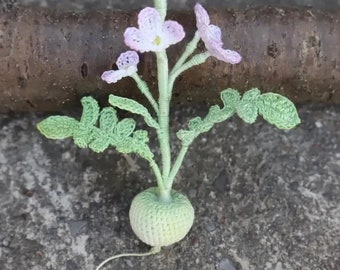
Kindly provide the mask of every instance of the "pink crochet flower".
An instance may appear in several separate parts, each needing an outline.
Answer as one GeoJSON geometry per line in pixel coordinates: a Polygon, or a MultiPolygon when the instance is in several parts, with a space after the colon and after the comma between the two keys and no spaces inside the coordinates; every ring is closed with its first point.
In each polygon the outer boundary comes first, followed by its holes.
{"type": "Polygon", "coordinates": [[[163,22],[160,15],[158,11],[154,8],[147,7],[140,11],[138,18],[138,22],[139,28],[134,27],[130,27],[125,30],[124,36],[125,40],[125,44],[132,49],[142,52],[154,51],[156,52],[161,51],[167,48],[171,45],[176,43],[180,41],[184,38],[185,34],[183,28],[180,24],[175,21],[170,20],[163,22]]]}
{"type": "Polygon", "coordinates": [[[209,53],[213,56],[220,60],[228,63],[235,64],[239,63],[243,59],[238,52],[221,48],[223,46],[221,29],[217,26],[210,24],[210,20],[209,16],[207,12],[198,2],[195,6],[195,10],[197,26],[199,34],[205,45],[209,53]]]}
{"type": "Polygon", "coordinates": [[[137,72],[137,65],[139,62],[139,57],[136,51],[128,51],[127,52],[121,53],[116,63],[118,67],[118,70],[113,70],[105,71],[100,78],[108,83],[114,83],[123,78],[124,77],[130,76],[134,73],[137,72]]]}

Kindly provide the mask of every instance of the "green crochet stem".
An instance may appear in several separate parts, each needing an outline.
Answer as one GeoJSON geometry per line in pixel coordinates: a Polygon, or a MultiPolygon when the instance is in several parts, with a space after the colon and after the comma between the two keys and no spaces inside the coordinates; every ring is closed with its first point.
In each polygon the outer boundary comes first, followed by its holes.
{"type": "Polygon", "coordinates": [[[159,114],[159,110],[157,102],[155,100],[150,92],[150,91],[146,82],[142,80],[138,74],[136,73],[135,73],[130,76],[136,81],[137,86],[141,91],[141,92],[148,100],[157,114],[157,115],[159,114]]]}
{"type": "MultiPolygon", "coordinates": [[[[157,130],[157,133],[160,144],[160,148],[162,157],[162,174],[164,186],[165,186],[170,172],[171,164],[171,150],[169,136],[169,128],[170,98],[168,98],[168,77],[169,79],[168,70],[168,59],[165,51],[156,53],[157,61],[158,77],[159,99],[159,113],[158,117],[160,129],[157,130]]],[[[171,190],[163,190],[159,187],[163,193],[164,197],[160,199],[169,200],[171,196],[170,194],[171,190]]]]}
{"type": "MultiPolygon", "coordinates": [[[[162,181],[160,181],[159,176],[156,176],[160,193],[160,199],[163,201],[167,201],[171,200],[171,191],[174,180],[181,166],[189,146],[190,145],[183,146],[172,168],[171,167],[171,149],[169,131],[169,124],[170,104],[173,86],[176,79],[181,73],[194,66],[204,63],[210,55],[208,53],[204,53],[193,56],[189,61],[185,63],[188,58],[195,50],[200,39],[198,32],[196,32],[191,42],[187,45],[185,50],[169,74],[168,59],[165,51],[156,53],[157,60],[158,78],[159,100],[158,106],[159,110],[158,117],[160,128],[157,133],[160,144],[160,148],[162,157],[162,181]]],[[[166,15],[166,1],[160,1],[154,0],[155,6],[161,13],[164,19],[166,15]],[[165,7],[165,14],[161,12],[165,7]]],[[[155,170],[155,164],[154,166],[154,172],[155,170]]]]}
{"type": "Polygon", "coordinates": [[[194,52],[197,47],[198,41],[199,43],[200,37],[198,31],[196,31],[194,36],[192,40],[188,43],[185,50],[173,68],[171,72],[172,73],[184,64],[184,63],[190,55],[194,52]]]}
{"type": "Polygon", "coordinates": [[[149,162],[150,166],[153,170],[155,174],[157,182],[157,184],[160,190],[160,192],[165,199],[168,196],[164,195],[164,194],[166,189],[163,182],[163,178],[160,170],[156,162],[152,159],[149,162]]]}
{"type": "MultiPolygon", "coordinates": [[[[173,85],[176,79],[180,74],[194,66],[198,65],[203,64],[210,55],[208,52],[206,52],[204,53],[198,54],[192,57],[189,61],[184,64],[180,65],[177,69],[174,68],[171,73],[170,75],[169,82],[169,97],[171,100],[173,85]]],[[[197,42],[196,45],[197,47],[197,42]]]]}
{"type": "MultiPolygon", "coordinates": [[[[169,75],[168,59],[165,51],[159,52],[156,53],[157,61],[158,80],[159,98],[159,102],[158,106],[159,110],[158,117],[160,128],[157,133],[160,144],[160,148],[162,157],[162,181],[157,178],[158,185],[160,192],[160,199],[163,201],[167,201],[171,200],[171,190],[174,179],[183,161],[185,155],[189,146],[183,147],[172,169],[171,166],[171,150],[169,130],[169,124],[170,104],[173,86],[176,79],[181,73],[193,66],[204,63],[209,56],[209,54],[205,53],[194,56],[186,63],[185,62],[197,47],[200,38],[197,32],[191,42],[187,45],[185,50],[173,68],[169,75]]],[[[161,13],[164,19],[166,15],[166,1],[160,1],[154,0],[155,6],[161,13]],[[161,12],[165,7],[165,14],[161,12]]]]}
{"type": "Polygon", "coordinates": [[[154,5],[156,9],[157,9],[160,14],[163,21],[164,21],[165,17],[166,17],[167,9],[167,0],[154,0],[154,5]]]}
{"type": "Polygon", "coordinates": [[[172,168],[169,176],[168,181],[166,184],[166,187],[170,189],[171,189],[172,186],[174,181],[175,177],[177,174],[181,166],[185,156],[189,147],[189,145],[182,145],[182,147],[174,164],[172,168]]]}

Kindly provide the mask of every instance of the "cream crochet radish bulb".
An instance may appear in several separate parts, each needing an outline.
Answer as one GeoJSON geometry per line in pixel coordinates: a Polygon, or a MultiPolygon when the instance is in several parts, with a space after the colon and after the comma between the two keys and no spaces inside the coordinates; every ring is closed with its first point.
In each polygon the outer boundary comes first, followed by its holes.
{"type": "Polygon", "coordinates": [[[186,196],[178,192],[174,191],[171,192],[171,202],[163,202],[159,200],[158,188],[152,187],[140,193],[133,199],[129,213],[130,223],[135,234],[145,243],[151,246],[167,246],[177,242],[183,239],[189,231],[193,224],[194,218],[194,210],[190,202],[186,196]]]}

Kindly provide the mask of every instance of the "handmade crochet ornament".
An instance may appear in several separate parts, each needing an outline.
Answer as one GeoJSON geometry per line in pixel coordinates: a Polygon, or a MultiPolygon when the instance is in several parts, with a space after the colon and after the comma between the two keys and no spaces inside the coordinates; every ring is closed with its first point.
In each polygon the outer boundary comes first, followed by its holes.
{"type": "Polygon", "coordinates": [[[188,128],[179,130],[176,134],[182,145],[177,157],[172,160],[169,130],[169,120],[170,104],[174,82],[179,75],[191,67],[204,63],[207,58],[211,56],[230,64],[238,64],[242,58],[237,52],[223,48],[222,35],[220,28],[210,23],[210,19],[207,12],[200,4],[196,4],[195,9],[198,30],[173,68],[169,70],[166,48],[181,41],[185,35],[183,28],[178,22],[169,20],[165,21],[167,6],[167,0],[154,0],[155,8],[149,7],[142,9],[138,16],[138,28],[134,27],[127,28],[124,34],[125,44],[133,50],[122,53],[117,60],[118,70],[110,70],[103,73],[101,78],[108,83],[114,83],[125,77],[133,78],[141,92],[150,103],[154,111],[152,114],[141,104],[131,99],[112,95],[108,96],[110,107],[100,109],[96,100],[91,97],[82,97],[83,112],[80,121],[67,116],[52,116],[40,122],[37,126],[40,132],[48,138],[53,139],[73,138],[75,144],[82,148],[89,148],[95,152],[100,153],[112,146],[120,153],[134,153],[147,160],[156,177],[157,185],[142,192],[133,199],[129,214],[131,226],[136,235],[144,242],[152,247],[150,252],[138,254],[120,254],[107,259],[98,266],[98,270],[110,260],[124,256],[144,256],[159,252],[162,246],[167,246],[177,242],[184,238],[192,226],[194,219],[194,209],[186,196],[172,189],[173,183],[189,147],[197,136],[208,131],[217,123],[223,122],[236,114],[247,123],[254,123],[259,114],[271,124],[280,129],[291,129],[300,123],[299,116],[293,103],[285,97],[275,93],[262,93],[256,88],[250,89],[241,96],[237,90],[231,89],[224,89],[220,95],[223,106],[214,105],[210,107],[206,117],[195,117],[189,121],[188,128]],[[159,99],[156,101],[149,90],[147,83],[140,78],[137,72],[139,57],[137,52],[156,52],[157,63],[159,99]],[[161,166],[154,160],[154,156],[148,144],[148,132],[144,130],[136,130],[136,122],[130,118],[119,120],[115,108],[128,111],[142,116],[149,127],[155,130],[158,136],[162,158],[161,166]],[[192,55],[201,39],[207,50],[202,53],[192,55]]]}

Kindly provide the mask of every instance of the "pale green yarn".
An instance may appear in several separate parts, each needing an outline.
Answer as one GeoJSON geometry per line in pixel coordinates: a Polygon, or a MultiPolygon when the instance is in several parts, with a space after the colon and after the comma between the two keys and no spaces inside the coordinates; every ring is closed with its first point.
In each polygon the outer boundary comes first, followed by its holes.
{"type": "Polygon", "coordinates": [[[191,144],[196,137],[202,133],[209,131],[215,124],[226,120],[236,113],[243,121],[250,124],[254,123],[259,113],[266,121],[280,129],[291,129],[301,122],[294,104],[287,98],[279,94],[270,92],[262,94],[259,89],[253,88],[245,92],[242,97],[237,90],[229,88],[222,91],[220,95],[224,106],[221,108],[217,105],[211,106],[207,115],[205,118],[197,117],[194,118],[189,121],[187,130],[183,129],[179,130],[176,134],[181,141],[183,146],[187,146],[191,144]]]}
{"type": "Polygon", "coordinates": [[[151,246],[167,246],[177,242],[184,238],[192,226],[194,219],[194,210],[188,198],[182,194],[176,191],[171,192],[172,201],[167,203],[159,201],[158,188],[152,187],[140,193],[133,199],[129,214],[131,226],[135,234],[145,243],[151,246]]]}
{"type": "Polygon", "coordinates": [[[80,121],[70,117],[64,116],[51,116],[40,122],[37,126],[40,132],[48,138],[55,139],[63,139],[72,137],[76,145],[82,148],[89,148],[95,152],[100,153],[107,149],[110,146],[114,146],[118,152],[125,153],[135,153],[149,161],[153,161],[153,154],[148,145],[148,132],[144,130],[136,130],[136,121],[130,118],[126,118],[119,121],[115,109],[111,107],[104,108],[100,111],[97,101],[91,97],[83,97],[81,101],[83,108],[83,112],[80,121]]]}
{"type": "Polygon", "coordinates": [[[135,114],[138,114],[144,117],[144,119],[147,125],[156,129],[159,129],[159,124],[155,121],[157,120],[153,119],[148,110],[148,109],[139,103],[131,99],[117,96],[110,94],[109,97],[109,103],[114,107],[120,108],[120,109],[129,111],[135,114]]]}

